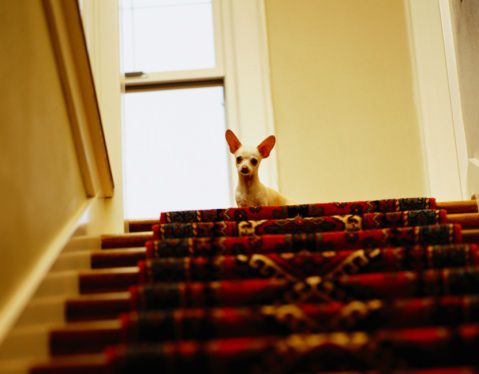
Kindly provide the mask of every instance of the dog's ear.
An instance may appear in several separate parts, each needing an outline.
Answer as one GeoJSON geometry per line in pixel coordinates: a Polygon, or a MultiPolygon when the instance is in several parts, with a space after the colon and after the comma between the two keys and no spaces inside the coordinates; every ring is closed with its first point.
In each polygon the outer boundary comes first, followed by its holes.
{"type": "Polygon", "coordinates": [[[225,137],[227,142],[229,146],[230,152],[234,154],[241,146],[242,145],[238,138],[236,136],[230,129],[226,130],[225,137]]]}
{"type": "Polygon", "coordinates": [[[257,148],[263,158],[267,158],[270,154],[270,153],[274,146],[276,141],[275,136],[271,135],[264,140],[259,144],[257,148]]]}

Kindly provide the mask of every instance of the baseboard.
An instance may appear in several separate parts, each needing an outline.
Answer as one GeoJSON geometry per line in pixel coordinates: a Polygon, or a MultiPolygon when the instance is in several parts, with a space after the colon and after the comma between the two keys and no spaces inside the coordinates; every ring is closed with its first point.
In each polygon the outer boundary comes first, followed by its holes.
{"type": "Polygon", "coordinates": [[[479,196],[479,159],[475,158],[469,158],[468,167],[468,179],[467,177],[468,183],[468,190],[470,195],[471,195],[475,194],[478,198],[479,196]]]}

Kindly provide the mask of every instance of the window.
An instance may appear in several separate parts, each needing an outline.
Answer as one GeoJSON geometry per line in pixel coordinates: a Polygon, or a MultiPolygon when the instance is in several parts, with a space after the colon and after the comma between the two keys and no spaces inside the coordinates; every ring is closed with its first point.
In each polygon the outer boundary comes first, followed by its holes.
{"type": "MultiPolygon", "coordinates": [[[[160,211],[233,206],[234,163],[227,150],[224,134],[226,127],[233,129],[242,138],[258,142],[273,132],[264,21],[264,16],[258,0],[121,0],[122,63],[125,74],[123,153],[124,160],[125,218],[149,218],[158,216],[160,211]]],[[[263,180],[273,188],[277,182],[275,160],[271,160],[262,171],[263,180]]]]}
{"type": "Polygon", "coordinates": [[[123,0],[122,15],[122,22],[125,37],[124,41],[125,71],[131,71],[156,72],[216,68],[215,54],[212,0],[123,0]]]}
{"type": "Polygon", "coordinates": [[[125,208],[130,218],[156,217],[160,210],[204,209],[214,207],[230,207],[230,188],[228,174],[227,151],[223,135],[225,127],[223,86],[166,90],[151,90],[135,92],[127,94],[125,100],[126,113],[124,134],[125,174],[125,188],[128,198],[125,202],[125,208]]]}

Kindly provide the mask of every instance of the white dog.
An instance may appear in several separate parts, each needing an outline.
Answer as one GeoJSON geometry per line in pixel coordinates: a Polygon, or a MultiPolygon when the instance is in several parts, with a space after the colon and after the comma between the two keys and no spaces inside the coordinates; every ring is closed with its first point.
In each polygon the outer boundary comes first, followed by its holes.
{"type": "Polygon", "coordinates": [[[268,157],[275,144],[276,139],[273,135],[269,136],[256,147],[251,147],[243,146],[237,137],[231,130],[227,130],[225,135],[230,151],[235,157],[236,166],[238,171],[238,184],[235,196],[238,207],[255,207],[260,206],[283,205],[288,204],[288,199],[276,191],[262,184],[259,179],[258,170],[262,159],[268,157]]]}

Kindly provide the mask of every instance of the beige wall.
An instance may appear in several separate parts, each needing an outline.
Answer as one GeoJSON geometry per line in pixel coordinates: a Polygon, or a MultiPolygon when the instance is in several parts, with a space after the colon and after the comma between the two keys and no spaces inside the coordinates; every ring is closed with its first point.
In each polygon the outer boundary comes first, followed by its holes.
{"type": "Polygon", "coordinates": [[[0,61],[0,77],[2,84],[0,119],[0,195],[2,199],[0,221],[0,236],[2,240],[0,251],[0,339],[5,317],[7,302],[11,301],[13,296],[19,297],[19,290],[35,269],[39,262],[71,218],[80,213],[86,199],[82,180],[78,169],[77,160],[64,99],[44,14],[40,1],[17,0],[0,2],[0,23],[2,27],[0,42],[3,57],[0,61]]]}
{"type": "Polygon", "coordinates": [[[97,83],[96,94],[91,86],[87,57],[82,46],[81,28],[77,16],[76,0],[62,0],[45,2],[43,8],[41,0],[19,0],[0,3],[0,21],[2,25],[0,44],[5,58],[0,61],[0,76],[3,84],[0,115],[0,195],[3,199],[0,226],[1,245],[0,250],[0,342],[58,254],[74,232],[95,237],[100,233],[123,232],[121,172],[120,80],[118,52],[118,31],[117,2],[113,0],[103,1],[95,10],[94,31],[89,28],[96,50],[93,70],[97,83]],[[113,198],[103,199],[100,179],[110,181],[108,171],[99,171],[95,160],[107,158],[102,144],[94,145],[91,131],[101,131],[97,128],[88,127],[99,123],[95,100],[97,96],[100,109],[104,133],[109,152],[115,186],[113,198]],[[88,198],[84,184],[91,177],[93,184],[92,197],[88,198]],[[76,156],[83,153],[89,161],[83,165],[76,156]],[[62,35],[58,44],[53,43],[52,35],[62,35]],[[100,24],[109,33],[98,34],[100,24]],[[63,86],[60,77],[68,83],[63,86]]]}
{"type": "Polygon", "coordinates": [[[402,0],[295,0],[265,0],[266,8],[272,91],[276,130],[278,141],[278,157],[281,191],[299,202],[362,199],[424,195],[425,189],[421,144],[414,102],[408,41],[402,0]]]}

